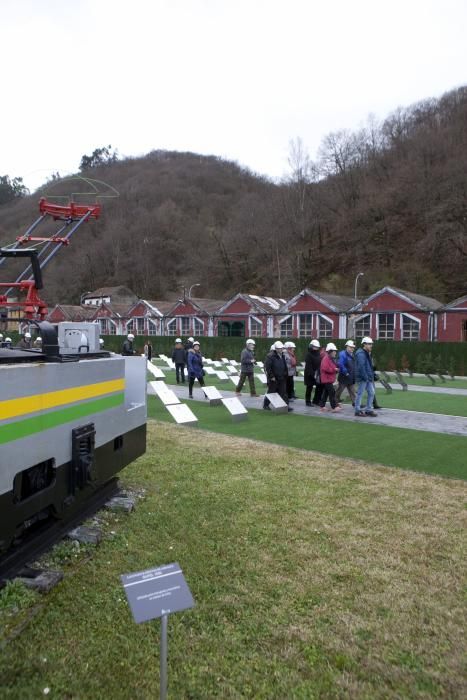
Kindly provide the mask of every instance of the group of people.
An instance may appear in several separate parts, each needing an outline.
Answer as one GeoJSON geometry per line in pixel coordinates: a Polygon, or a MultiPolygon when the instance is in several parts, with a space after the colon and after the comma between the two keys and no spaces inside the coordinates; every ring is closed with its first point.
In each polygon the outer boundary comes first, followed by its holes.
{"type": "MultiPolygon", "coordinates": [[[[15,348],[26,350],[31,349],[42,350],[42,340],[40,336],[36,336],[33,341],[30,331],[26,331],[21,337],[15,348]]],[[[13,340],[9,337],[4,337],[2,333],[0,333],[0,347],[2,348],[11,349],[13,346],[13,340]]]]}
{"type": "MultiPolygon", "coordinates": [[[[376,376],[372,358],[373,340],[367,336],[362,339],[360,348],[355,351],[356,345],[353,340],[348,340],[339,354],[336,345],[330,341],[323,349],[317,339],[311,340],[305,359],[304,381],[305,389],[305,405],[319,407],[322,412],[326,411],[339,412],[342,394],[346,391],[352,403],[356,417],[377,417],[376,409],[380,409],[376,401],[375,392],[375,384],[376,376]],[[363,406],[363,398],[366,393],[366,402],[363,406]]],[[[296,345],[291,340],[285,343],[275,341],[265,359],[264,370],[267,380],[267,393],[278,393],[288,406],[288,411],[294,411],[290,404],[296,399],[294,378],[298,375],[297,368],[296,345]]],[[[172,358],[176,368],[177,383],[185,382],[184,370],[187,365],[189,384],[189,397],[193,398],[193,383],[198,380],[200,386],[204,387],[204,377],[203,360],[200,349],[200,343],[189,337],[184,346],[181,339],[177,338],[172,358]]],[[[251,397],[258,397],[255,384],[254,368],[256,363],[255,354],[256,342],[252,339],[248,339],[241,354],[240,376],[235,390],[237,397],[241,395],[242,389],[247,379],[251,397]]],[[[266,394],[262,403],[265,410],[270,410],[270,402],[266,394]]]]}

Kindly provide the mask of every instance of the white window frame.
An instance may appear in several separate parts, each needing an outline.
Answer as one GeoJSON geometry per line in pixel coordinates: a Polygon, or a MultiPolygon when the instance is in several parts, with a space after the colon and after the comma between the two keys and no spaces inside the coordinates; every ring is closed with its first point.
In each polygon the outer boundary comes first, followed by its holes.
{"type": "Polygon", "coordinates": [[[279,321],[280,333],[280,337],[292,337],[293,333],[293,317],[290,313],[289,315],[285,317],[279,321]],[[287,326],[284,332],[283,323],[287,326]],[[288,330],[290,326],[290,331],[288,330]]]}
{"type": "Polygon", "coordinates": [[[298,313],[298,337],[306,337],[304,338],[311,337],[313,332],[314,322],[314,313],[298,313]],[[307,330],[302,332],[302,316],[307,316],[311,318],[310,326],[307,330]]]}
{"type": "Polygon", "coordinates": [[[248,321],[249,329],[249,336],[252,337],[262,337],[263,329],[263,322],[255,316],[250,316],[248,321]],[[259,326],[259,333],[255,331],[253,331],[252,322],[256,322],[259,326]]]}
{"type": "Polygon", "coordinates": [[[166,335],[169,336],[176,336],[177,334],[177,321],[176,317],[171,319],[167,319],[165,326],[166,335]]]}
{"type": "Polygon", "coordinates": [[[396,326],[397,320],[395,312],[389,312],[381,311],[377,313],[376,317],[377,335],[377,340],[394,340],[395,338],[396,326]],[[380,332],[380,316],[384,315],[387,316],[393,315],[393,327],[392,332],[393,334],[391,338],[386,335],[383,337],[381,337],[380,332]]]}
{"type": "Polygon", "coordinates": [[[196,337],[200,337],[204,336],[204,322],[200,319],[197,317],[193,317],[193,335],[196,337]],[[196,329],[196,324],[199,324],[200,328],[196,329]]]}
{"type": "Polygon", "coordinates": [[[147,335],[150,336],[154,336],[158,335],[158,331],[160,323],[158,320],[150,319],[152,318],[147,318],[147,335]]]}
{"type": "Polygon", "coordinates": [[[185,336],[189,336],[191,332],[191,317],[189,316],[180,316],[179,319],[179,323],[180,335],[181,337],[185,336]],[[187,325],[185,327],[183,321],[187,321],[187,325]]]}
{"type": "Polygon", "coordinates": [[[317,313],[316,316],[315,329],[317,325],[316,333],[318,338],[326,338],[326,339],[334,337],[334,324],[333,320],[322,313],[317,313]],[[321,317],[327,322],[331,324],[331,335],[324,335],[321,331],[321,317]]]}
{"type": "Polygon", "coordinates": [[[360,340],[367,335],[371,335],[371,321],[372,321],[371,317],[371,313],[365,313],[360,316],[354,320],[354,330],[355,340],[360,339],[360,340]],[[368,332],[364,331],[364,334],[360,337],[357,332],[357,323],[366,318],[370,319],[369,320],[369,325],[368,332]]]}
{"type": "Polygon", "coordinates": [[[421,326],[421,320],[414,316],[410,314],[405,312],[400,312],[400,340],[406,340],[415,342],[420,340],[421,326]],[[418,338],[404,338],[403,319],[404,316],[413,321],[417,323],[418,327],[418,338]]]}
{"type": "Polygon", "coordinates": [[[100,335],[117,335],[117,326],[116,322],[109,318],[99,318],[98,321],[100,328],[100,335]]]}

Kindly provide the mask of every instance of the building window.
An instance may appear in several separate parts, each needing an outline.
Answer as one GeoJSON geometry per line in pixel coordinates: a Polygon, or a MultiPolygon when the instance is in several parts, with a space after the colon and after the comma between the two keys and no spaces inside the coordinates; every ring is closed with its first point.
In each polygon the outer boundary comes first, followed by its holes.
{"type": "Polygon", "coordinates": [[[420,321],[402,313],[402,340],[417,341],[420,339],[420,321]]]}
{"type": "Polygon", "coordinates": [[[128,321],[126,325],[127,329],[127,332],[131,332],[135,335],[144,335],[145,331],[145,321],[144,317],[134,317],[128,321]]]}
{"type": "Polygon", "coordinates": [[[319,328],[318,337],[323,339],[328,338],[333,338],[333,323],[327,319],[323,316],[318,314],[318,320],[319,328]]]}
{"type": "Polygon", "coordinates": [[[190,317],[180,317],[180,332],[182,336],[189,336],[190,334],[190,317]]]}
{"type": "Polygon", "coordinates": [[[366,315],[359,319],[355,323],[355,338],[360,340],[364,337],[370,335],[370,328],[371,320],[370,315],[366,315]]]}
{"type": "Polygon", "coordinates": [[[176,320],[175,318],[172,319],[167,321],[166,324],[166,334],[169,336],[173,336],[177,335],[176,320]]]}
{"type": "Polygon", "coordinates": [[[100,331],[100,335],[116,335],[117,331],[116,324],[109,319],[99,319],[100,331]]]}
{"type": "Polygon", "coordinates": [[[259,321],[253,318],[250,318],[250,335],[253,337],[261,337],[262,335],[262,322],[259,321]]]}
{"type": "Polygon", "coordinates": [[[199,337],[204,335],[204,326],[203,322],[196,318],[194,318],[193,321],[193,328],[194,336],[199,337]]]}
{"type": "Polygon", "coordinates": [[[299,337],[311,337],[312,331],[312,314],[299,314],[299,337]]]}
{"type": "Polygon", "coordinates": [[[378,339],[386,340],[390,340],[394,339],[394,314],[390,314],[380,313],[378,316],[378,339]]]}
{"type": "Polygon", "coordinates": [[[293,331],[293,316],[288,316],[288,317],[279,322],[280,330],[280,337],[292,337],[293,331]]]}
{"type": "Polygon", "coordinates": [[[158,325],[157,327],[157,322],[150,319],[148,319],[148,335],[153,336],[157,335],[157,331],[158,325]]]}
{"type": "Polygon", "coordinates": [[[242,321],[231,322],[223,321],[219,321],[218,326],[218,336],[244,337],[245,333],[244,334],[245,323],[242,321]]]}

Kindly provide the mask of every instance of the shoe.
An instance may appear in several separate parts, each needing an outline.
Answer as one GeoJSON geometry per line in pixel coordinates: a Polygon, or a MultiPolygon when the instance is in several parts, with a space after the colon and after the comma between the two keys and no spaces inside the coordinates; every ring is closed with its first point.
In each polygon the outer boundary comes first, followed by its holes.
{"type": "Polygon", "coordinates": [[[375,405],[372,407],[376,410],[382,410],[382,407],[378,405],[375,405]]]}
{"type": "Polygon", "coordinates": [[[293,408],[289,406],[287,410],[289,411],[287,412],[293,412],[294,410],[293,408]]]}
{"type": "Polygon", "coordinates": [[[365,411],[365,414],[363,415],[370,417],[377,417],[377,414],[373,411],[365,411]]]}
{"type": "Polygon", "coordinates": [[[328,412],[329,409],[326,407],[320,407],[320,412],[328,412]]]}
{"type": "Polygon", "coordinates": [[[307,406],[311,407],[312,405],[312,403],[310,402],[306,402],[306,406],[307,406]]]}
{"type": "Polygon", "coordinates": [[[365,417],[366,414],[362,411],[359,411],[355,413],[355,417],[365,417]]]}
{"type": "Polygon", "coordinates": [[[342,411],[342,408],[340,406],[336,406],[333,410],[332,408],[332,412],[338,412],[342,411]]]}
{"type": "Polygon", "coordinates": [[[355,407],[355,403],[353,401],[352,403],[352,407],[355,407]]]}
{"type": "Polygon", "coordinates": [[[269,411],[271,410],[270,406],[263,406],[263,410],[267,410],[269,411]]]}
{"type": "Polygon", "coordinates": [[[235,395],[237,396],[241,396],[242,394],[241,392],[237,392],[236,390],[235,395]]]}

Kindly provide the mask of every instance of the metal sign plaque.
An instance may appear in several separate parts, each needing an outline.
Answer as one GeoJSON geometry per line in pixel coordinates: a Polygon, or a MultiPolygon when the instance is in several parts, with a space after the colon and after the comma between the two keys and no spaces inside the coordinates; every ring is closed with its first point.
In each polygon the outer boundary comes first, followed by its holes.
{"type": "Polygon", "coordinates": [[[225,369],[230,375],[234,374],[238,375],[238,370],[235,366],[231,365],[227,365],[225,369]]]}
{"type": "Polygon", "coordinates": [[[265,373],[259,373],[255,375],[255,379],[259,379],[257,380],[263,385],[267,385],[267,377],[265,373]]]}
{"type": "Polygon", "coordinates": [[[236,422],[246,419],[248,416],[248,412],[245,407],[237,397],[231,398],[223,398],[222,401],[223,405],[225,406],[231,415],[233,421],[236,422]]]}
{"type": "Polygon", "coordinates": [[[150,373],[157,379],[165,378],[166,375],[163,372],[160,368],[152,363],[152,362],[148,361],[147,364],[147,368],[150,373]]]}
{"type": "Polygon", "coordinates": [[[181,569],[178,563],[173,563],[159,567],[134,573],[121,575],[122,584],[135,622],[140,623],[194,607],[194,601],[181,569]]]}
{"type": "Polygon", "coordinates": [[[213,366],[216,367],[223,367],[222,362],[218,361],[213,361],[213,366]]]}
{"type": "Polygon", "coordinates": [[[177,404],[166,405],[166,408],[175,420],[177,424],[190,425],[197,425],[198,419],[191,410],[186,404],[179,403],[177,404]]]}
{"type": "Polygon", "coordinates": [[[267,393],[266,396],[269,399],[270,403],[271,410],[277,413],[287,413],[288,407],[285,401],[281,397],[278,393],[267,393]]]}
{"type": "Polygon", "coordinates": [[[209,402],[211,406],[220,405],[221,403],[222,396],[217,388],[212,386],[205,386],[203,389],[205,395],[209,402]]]}
{"type": "Polygon", "coordinates": [[[228,380],[228,376],[225,371],[217,371],[216,374],[220,382],[227,382],[228,380]]]}
{"type": "Polygon", "coordinates": [[[224,357],[222,357],[221,360],[224,364],[229,364],[229,362],[228,358],[224,357]]]}
{"type": "Polygon", "coordinates": [[[234,376],[230,375],[229,378],[231,382],[235,385],[235,387],[237,386],[239,381],[239,377],[238,375],[234,376]]]}
{"type": "Polygon", "coordinates": [[[212,368],[214,367],[206,366],[205,365],[204,370],[206,374],[211,376],[212,375],[216,375],[216,371],[212,368]]]}
{"type": "Polygon", "coordinates": [[[158,397],[164,404],[166,406],[173,404],[179,404],[180,401],[173,391],[162,381],[154,381],[149,384],[158,397]]]}

